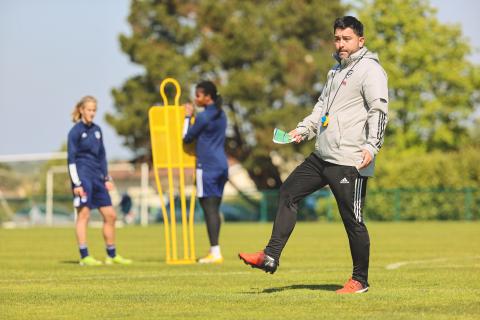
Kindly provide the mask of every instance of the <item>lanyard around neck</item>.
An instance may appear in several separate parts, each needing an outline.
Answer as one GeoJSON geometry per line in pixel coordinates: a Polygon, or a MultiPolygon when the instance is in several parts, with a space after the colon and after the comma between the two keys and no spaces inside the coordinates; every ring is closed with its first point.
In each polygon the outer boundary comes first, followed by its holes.
{"type": "Polygon", "coordinates": [[[330,83],[330,87],[328,93],[327,106],[326,113],[324,113],[328,116],[329,115],[329,111],[332,106],[341,86],[343,82],[349,74],[352,69],[356,66],[365,55],[368,51],[367,49],[362,55],[353,65],[346,73],[344,77],[337,88],[332,100],[329,104],[331,90],[334,80],[338,70],[340,69],[336,68],[334,74],[330,83]]]}

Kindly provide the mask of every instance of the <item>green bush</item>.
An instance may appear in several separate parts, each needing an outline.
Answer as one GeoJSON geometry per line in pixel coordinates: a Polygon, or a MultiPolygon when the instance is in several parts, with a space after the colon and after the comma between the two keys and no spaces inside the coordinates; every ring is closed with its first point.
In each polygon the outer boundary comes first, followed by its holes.
{"type": "Polygon", "coordinates": [[[401,154],[381,154],[377,162],[376,176],[369,180],[365,214],[367,218],[378,220],[390,220],[394,219],[411,220],[427,220],[438,219],[443,220],[480,219],[480,191],[479,187],[480,179],[480,151],[476,148],[467,148],[458,152],[435,152],[427,154],[415,154],[414,150],[401,154]]]}
{"type": "MultiPolygon", "coordinates": [[[[381,154],[377,162],[376,175],[368,180],[368,188],[366,202],[363,214],[366,220],[388,221],[395,220],[447,220],[480,219],[480,151],[476,148],[469,148],[458,152],[447,153],[443,152],[426,153],[410,150],[402,154],[387,152],[381,154]]],[[[317,197],[314,211],[318,219],[330,221],[341,221],[335,199],[327,188],[312,195],[317,197]]],[[[305,220],[305,214],[312,214],[301,204],[299,208],[299,220],[305,220]]],[[[269,202],[269,207],[276,208],[276,203],[269,202]]],[[[274,209],[268,212],[274,215],[274,209]]]]}

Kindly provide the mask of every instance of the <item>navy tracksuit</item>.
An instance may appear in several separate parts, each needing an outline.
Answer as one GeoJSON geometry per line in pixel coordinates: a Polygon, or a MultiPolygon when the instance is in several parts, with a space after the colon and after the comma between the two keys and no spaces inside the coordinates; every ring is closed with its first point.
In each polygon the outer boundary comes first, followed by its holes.
{"type": "Polygon", "coordinates": [[[219,210],[225,184],[228,178],[228,165],[224,147],[227,122],[226,116],[222,109],[212,104],[206,107],[204,112],[199,113],[195,120],[194,124],[190,127],[190,118],[186,116],[184,129],[185,135],[183,139],[185,143],[190,143],[196,140],[196,158],[197,156],[196,171],[197,194],[201,206],[204,212],[210,244],[213,247],[219,245],[219,235],[221,222],[219,210]]]}
{"type": "Polygon", "coordinates": [[[198,198],[211,197],[222,197],[225,184],[228,178],[228,164],[224,148],[227,123],[226,116],[222,109],[217,108],[214,104],[206,106],[205,111],[198,114],[193,125],[190,126],[190,118],[186,116],[186,133],[183,139],[184,143],[190,143],[196,140],[196,157],[197,159],[196,168],[197,194],[198,198]]]}
{"type": "Polygon", "coordinates": [[[68,168],[72,184],[72,188],[81,186],[87,195],[83,197],[74,196],[74,206],[77,207],[87,206],[91,209],[112,205],[108,191],[105,186],[105,183],[108,179],[107,163],[102,132],[99,126],[93,123],[88,125],[82,121],[80,121],[73,126],[68,135],[68,168]]]}

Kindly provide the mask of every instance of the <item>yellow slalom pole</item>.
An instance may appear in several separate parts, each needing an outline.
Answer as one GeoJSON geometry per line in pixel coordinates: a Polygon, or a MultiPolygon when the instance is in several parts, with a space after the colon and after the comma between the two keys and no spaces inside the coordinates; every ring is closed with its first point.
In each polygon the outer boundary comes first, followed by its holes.
{"type": "MultiPolygon", "coordinates": [[[[170,232],[170,228],[168,216],[164,201],[164,195],[161,184],[158,171],[159,167],[157,163],[154,158],[153,164],[154,174],[158,192],[159,192],[161,209],[164,222],[165,235],[166,251],[166,260],[168,264],[171,260],[171,253],[170,232]]],[[[153,113],[154,109],[150,109],[149,114],[149,119],[150,129],[152,133],[156,131],[165,131],[165,127],[161,126],[158,126],[153,123],[153,113]]],[[[151,134],[152,148],[152,152],[155,156],[157,153],[158,142],[155,134],[151,134]]]]}
{"type": "MultiPolygon", "coordinates": [[[[172,256],[173,262],[177,260],[176,224],[175,206],[174,195],[174,188],[172,168],[172,160],[171,147],[171,143],[169,139],[166,140],[167,146],[166,145],[167,159],[168,183],[169,189],[170,211],[171,238],[172,250],[172,256]]],[[[168,115],[165,111],[164,116],[165,123],[168,123],[168,115]]]]}
{"type": "MultiPolygon", "coordinates": [[[[188,151],[184,149],[182,133],[183,132],[184,114],[183,109],[179,104],[181,92],[180,86],[174,78],[167,78],[160,84],[160,91],[164,104],[163,108],[152,107],[149,112],[153,158],[157,188],[161,198],[160,202],[165,225],[166,262],[170,264],[184,264],[195,263],[194,220],[194,214],[196,195],[195,183],[193,186],[188,210],[187,203],[185,169],[195,169],[195,156],[188,151]],[[178,191],[180,197],[183,249],[183,258],[178,260],[176,225],[175,196],[178,191]],[[168,194],[170,214],[168,214],[161,183],[161,176],[158,169],[167,169],[168,181],[168,194]],[[175,105],[170,105],[164,89],[169,82],[176,87],[175,105]],[[178,168],[178,190],[174,177],[178,168]]],[[[193,176],[195,180],[195,170],[193,176]]]]}
{"type": "Polygon", "coordinates": [[[166,250],[166,259],[167,263],[170,263],[172,259],[171,254],[170,232],[170,227],[169,220],[166,207],[164,202],[163,193],[161,185],[158,174],[158,170],[159,169],[155,168],[155,177],[159,194],[160,194],[160,201],[164,223],[165,234],[166,250]]]}
{"type": "Polygon", "coordinates": [[[175,106],[179,106],[179,101],[181,93],[181,89],[178,83],[178,81],[173,78],[167,78],[162,81],[162,82],[160,86],[160,93],[164,103],[164,106],[168,106],[168,99],[165,93],[165,88],[168,83],[172,83],[175,87],[176,88],[176,92],[174,100],[175,106]]]}
{"type": "MultiPolygon", "coordinates": [[[[190,257],[194,262],[196,258],[195,255],[195,251],[194,230],[194,213],[196,198],[196,186],[194,185],[191,196],[190,203],[189,224],[190,247],[191,257],[190,257]]],[[[193,181],[195,181],[195,168],[193,171],[193,181]]]]}
{"type": "MultiPolygon", "coordinates": [[[[179,182],[180,194],[181,208],[182,230],[184,255],[184,259],[189,260],[190,258],[188,242],[188,234],[186,211],[185,179],[184,174],[184,166],[183,153],[180,154],[179,169],[180,178],[179,182]]],[[[176,131],[177,134],[179,134],[178,144],[178,150],[182,150],[183,146],[182,135],[182,128],[178,127],[176,131]]],[[[175,118],[180,121],[179,107],[175,107],[175,118]]]]}

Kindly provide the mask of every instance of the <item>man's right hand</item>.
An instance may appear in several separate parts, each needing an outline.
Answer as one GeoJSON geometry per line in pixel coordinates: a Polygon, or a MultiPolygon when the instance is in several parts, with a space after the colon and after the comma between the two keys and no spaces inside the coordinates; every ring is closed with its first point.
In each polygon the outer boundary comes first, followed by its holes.
{"type": "Polygon", "coordinates": [[[84,193],[85,193],[83,189],[83,187],[79,186],[81,187],[75,187],[73,190],[74,195],[82,197],[83,195],[84,197],[84,193]]]}
{"type": "Polygon", "coordinates": [[[298,133],[296,129],[293,130],[288,133],[293,140],[293,142],[298,143],[302,142],[304,139],[304,137],[298,133]]]}

